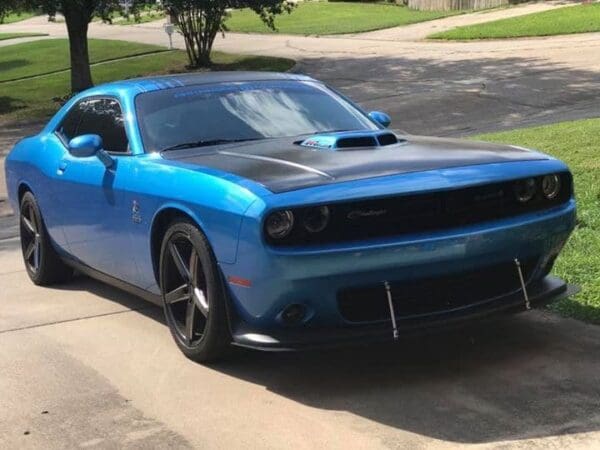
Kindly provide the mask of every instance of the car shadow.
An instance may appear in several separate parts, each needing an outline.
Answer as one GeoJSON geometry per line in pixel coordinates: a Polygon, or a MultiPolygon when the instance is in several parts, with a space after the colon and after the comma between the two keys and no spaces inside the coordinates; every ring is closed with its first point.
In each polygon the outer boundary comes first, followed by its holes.
{"type": "MultiPolygon", "coordinates": [[[[134,295],[79,273],[75,273],[74,277],[65,283],[52,285],[44,288],[54,290],[80,292],[86,292],[119,305],[127,310],[138,312],[149,318],[161,323],[166,326],[163,311],[161,307],[134,295]]],[[[0,244],[0,251],[3,249],[0,244]]]]}
{"type": "Polygon", "coordinates": [[[235,357],[211,366],[216,370],[264,386],[271,391],[310,406],[327,410],[346,411],[395,428],[446,441],[465,443],[484,443],[586,432],[600,429],[600,328],[561,318],[542,312],[533,312],[446,333],[402,339],[398,344],[290,354],[266,354],[237,351],[235,357]]]}
{"type": "MultiPolygon", "coordinates": [[[[225,359],[209,365],[212,369],[233,377],[263,386],[273,393],[312,407],[332,411],[345,411],[393,428],[455,443],[486,443],[588,432],[600,429],[600,327],[562,318],[546,311],[535,311],[472,325],[452,332],[403,338],[397,343],[289,353],[261,352],[233,347],[225,359]]],[[[79,276],[74,282],[58,288],[73,290],[84,290],[127,307],[164,324],[161,308],[99,282],[79,276]]]]}

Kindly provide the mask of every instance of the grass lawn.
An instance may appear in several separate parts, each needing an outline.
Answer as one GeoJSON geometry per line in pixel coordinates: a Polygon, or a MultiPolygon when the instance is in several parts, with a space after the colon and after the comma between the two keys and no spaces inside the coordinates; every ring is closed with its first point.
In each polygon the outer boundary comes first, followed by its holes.
{"type": "Polygon", "coordinates": [[[41,33],[0,33],[0,41],[5,40],[20,38],[28,37],[43,36],[47,36],[47,34],[41,33]]]}
{"type": "Polygon", "coordinates": [[[23,12],[21,13],[13,13],[6,16],[1,23],[6,24],[17,22],[28,19],[35,16],[39,15],[38,13],[28,12],[23,12]]]}
{"type": "Polygon", "coordinates": [[[581,286],[581,292],[574,297],[554,304],[551,308],[563,314],[600,324],[600,155],[597,151],[600,147],[600,119],[590,119],[498,133],[482,135],[476,138],[490,141],[514,144],[538,149],[561,159],[569,165],[574,176],[575,189],[578,206],[578,226],[558,259],[553,272],[564,280],[581,286]]]}
{"type": "MultiPolygon", "coordinates": [[[[53,98],[67,96],[70,90],[70,73],[67,71],[43,76],[33,79],[0,82],[0,122],[6,120],[43,119],[54,113],[60,106],[53,98]]],[[[122,79],[158,74],[186,72],[187,58],[185,51],[174,50],[144,55],[122,60],[103,63],[92,66],[92,75],[96,84],[122,79]]],[[[214,65],[212,70],[258,70],[285,71],[290,69],[295,62],[289,59],[227,54],[215,52],[212,56],[214,65]]],[[[121,56],[126,56],[129,48],[129,54],[139,54],[145,47],[139,44],[121,42],[115,47],[115,41],[105,41],[97,40],[94,45],[99,52],[95,54],[97,60],[104,46],[109,55],[118,47],[121,56]]],[[[39,59],[30,61],[20,69],[28,68],[27,73],[43,73],[50,61],[39,59]]],[[[39,43],[20,44],[22,54],[35,48],[39,43]]],[[[5,55],[0,52],[0,69],[5,55]]],[[[68,44],[64,39],[62,42],[65,52],[68,44]]],[[[153,46],[146,46],[148,51],[153,50],[153,46]]]]}
{"type": "MultiPolygon", "coordinates": [[[[50,39],[29,43],[24,43],[3,47],[0,53],[0,81],[12,80],[25,77],[46,74],[71,68],[70,63],[68,43],[67,39],[50,39]],[[52,54],[52,58],[47,57],[52,54]]],[[[112,41],[89,39],[90,62],[95,63],[135,55],[166,51],[164,47],[154,46],[122,41],[112,41]]]]}
{"type": "MultiPolygon", "coordinates": [[[[285,13],[275,18],[275,23],[278,32],[286,34],[321,35],[361,32],[398,26],[440,18],[460,13],[455,11],[418,11],[395,5],[379,3],[365,3],[327,2],[302,2],[289,14],[285,13]]],[[[227,29],[234,32],[267,33],[272,32],[260,19],[254,12],[248,9],[232,11],[230,18],[226,22],[227,29]]]]}
{"type": "Polygon", "coordinates": [[[600,3],[595,3],[562,8],[479,24],[469,26],[459,27],[429,36],[429,38],[455,40],[484,39],[509,38],[537,36],[543,36],[600,31],[600,3]]]}

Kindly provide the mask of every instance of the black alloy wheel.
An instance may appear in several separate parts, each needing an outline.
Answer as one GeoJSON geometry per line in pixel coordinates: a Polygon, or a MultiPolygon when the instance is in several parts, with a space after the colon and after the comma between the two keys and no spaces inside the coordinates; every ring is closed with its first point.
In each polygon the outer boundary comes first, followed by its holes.
{"type": "Polygon", "coordinates": [[[73,270],[64,263],[52,245],[51,239],[45,226],[37,201],[31,192],[26,192],[21,199],[20,208],[20,236],[23,258],[28,275],[35,284],[43,286],[67,281],[73,275],[73,270]]]}
{"type": "Polygon", "coordinates": [[[20,229],[21,241],[24,261],[28,272],[34,276],[38,273],[41,261],[41,237],[39,232],[40,226],[37,216],[34,209],[34,203],[27,201],[21,205],[20,229]]]}
{"type": "Polygon", "coordinates": [[[231,341],[225,307],[226,298],[221,280],[220,273],[209,245],[205,237],[194,224],[187,220],[182,219],[173,223],[168,229],[163,240],[160,259],[160,282],[166,320],[175,341],[184,354],[192,360],[204,362],[215,359],[222,354],[231,341]]]}

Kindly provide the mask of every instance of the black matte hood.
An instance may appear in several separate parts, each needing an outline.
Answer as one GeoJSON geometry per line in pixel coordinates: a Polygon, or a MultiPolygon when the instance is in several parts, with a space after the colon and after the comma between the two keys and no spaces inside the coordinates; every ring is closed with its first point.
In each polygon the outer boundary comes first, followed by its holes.
{"type": "Polygon", "coordinates": [[[401,136],[405,140],[397,144],[380,147],[353,149],[313,149],[299,146],[294,138],[272,139],[225,145],[216,147],[189,149],[162,153],[165,159],[217,169],[246,178],[261,184],[274,193],[278,193],[338,182],[413,172],[483,164],[549,159],[545,155],[516,147],[464,140],[413,136],[401,136]]]}

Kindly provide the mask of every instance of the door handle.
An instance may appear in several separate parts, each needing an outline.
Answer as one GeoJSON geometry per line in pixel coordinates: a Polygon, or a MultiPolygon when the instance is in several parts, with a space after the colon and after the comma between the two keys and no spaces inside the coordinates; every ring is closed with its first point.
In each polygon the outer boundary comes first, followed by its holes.
{"type": "Polygon", "coordinates": [[[64,174],[65,171],[67,167],[67,162],[65,161],[61,161],[59,164],[57,171],[57,174],[60,175],[64,174]]]}

